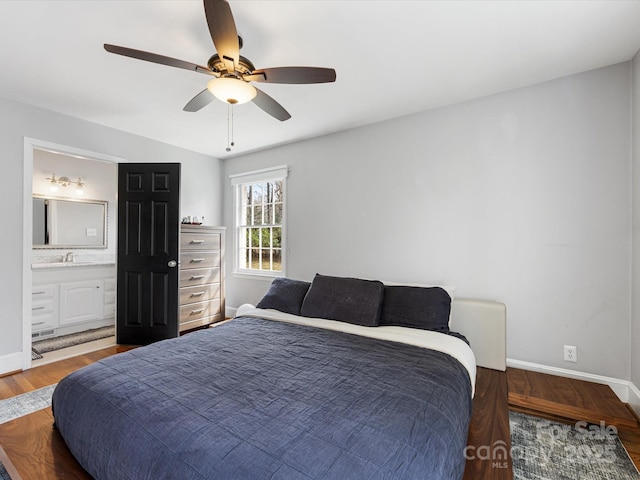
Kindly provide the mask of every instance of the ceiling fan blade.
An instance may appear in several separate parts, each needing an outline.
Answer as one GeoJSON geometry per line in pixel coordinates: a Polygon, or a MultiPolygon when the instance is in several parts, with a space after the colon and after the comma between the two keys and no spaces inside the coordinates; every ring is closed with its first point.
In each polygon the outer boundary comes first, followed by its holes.
{"type": "Polygon", "coordinates": [[[108,44],[104,44],[105,50],[111,53],[117,54],[154,63],[195,71],[201,73],[217,76],[219,76],[207,67],[165,56],[139,50],[118,46],[108,44]]]}
{"type": "Polygon", "coordinates": [[[225,0],[204,0],[205,15],[213,43],[219,56],[224,62],[229,72],[234,72],[239,62],[239,52],[240,48],[237,30],[231,9],[229,3],[225,0]]]}
{"type": "Polygon", "coordinates": [[[208,89],[204,89],[193,98],[184,106],[183,110],[189,112],[195,112],[199,110],[207,105],[212,102],[215,98],[209,91],[208,89]]]}
{"type": "Polygon", "coordinates": [[[259,107],[267,113],[280,121],[285,121],[292,117],[280,104],[271,97],[262,91],[256,88],[257,94],[252,101],[259,107]]]}
{"type": "Polygon", "coordinates": [[[293,84],[305,84],[334,82],[336,79],[336,71],[331,68],[305,67],[277,67],[255,70],[250,74],[243,77],[245,81],[252,81],[270,83],[293,84]]]}

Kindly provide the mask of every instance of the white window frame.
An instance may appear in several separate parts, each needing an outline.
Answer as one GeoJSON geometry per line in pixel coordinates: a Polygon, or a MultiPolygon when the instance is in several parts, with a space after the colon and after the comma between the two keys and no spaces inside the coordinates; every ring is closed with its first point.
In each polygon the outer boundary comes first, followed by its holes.
{"type": "Polygon", "coordinates": [[[233,266],[233,272],[234,276],[242,277],[245,276],[254,278],[261,277],[270,279],[274,277],[281,277],[286,275],[287,239],[287,201],[288,195],[287,186],[288,166],[284,165],[229,176],[233,191],[233,207],[234,211],[233,218],[233,237],[234,241],[233,248],[234,259],[233,266]],[[281,266],[281,271],[265,270],[260,270],[240,267],[240,242],[242,238],[239,230],[245,226],[241,224],[241,219],[245,216],[241,209],[243,204],[242,195],[243,186],[266,181],[282,181],[283,191],[282,211],[281,266]]]}

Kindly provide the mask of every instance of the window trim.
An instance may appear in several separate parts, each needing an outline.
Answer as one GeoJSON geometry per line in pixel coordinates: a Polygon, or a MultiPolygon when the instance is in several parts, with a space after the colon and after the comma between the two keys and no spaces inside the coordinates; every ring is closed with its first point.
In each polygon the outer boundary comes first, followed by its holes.
{"type": "Polygon", "coordinates": [[[280,166],[256,170],[238,174],[229,175],[233,191],[233,276],[240,278],[258,278],[271,279],[275,277],[281,277],[286,275],[287,255],[287,199],[288,195],[287,186],[287,180],[289,169],[287,165],[280,166]],[[241,198],[243,185],[274,180],[280,180],[283,184],[281,256],[281,271],[269,271],[240,268],[239,263],[239,227],[241,215],[240,208],[242,202],[241,198]]]}

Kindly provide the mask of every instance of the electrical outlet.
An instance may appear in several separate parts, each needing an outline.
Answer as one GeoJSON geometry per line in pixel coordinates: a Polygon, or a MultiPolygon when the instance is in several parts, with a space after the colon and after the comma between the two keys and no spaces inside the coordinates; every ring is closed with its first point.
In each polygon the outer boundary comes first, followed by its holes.
{"type": "Polygon", "coordinates": [[[577,347],[568,345],[564,345],[564,360],[570,362],[577,362],[577,347]]]}

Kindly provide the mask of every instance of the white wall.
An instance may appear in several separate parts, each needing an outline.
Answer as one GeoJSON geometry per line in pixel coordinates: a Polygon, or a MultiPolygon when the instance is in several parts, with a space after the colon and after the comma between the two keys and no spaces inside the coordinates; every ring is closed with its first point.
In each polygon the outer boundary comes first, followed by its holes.
{"type": "Polygon", "coordinates": [[[635,55],[632,64],[632,84],[633,106],[632,129],[633,174],[633,253],[632,266],[633,270],[632,293],[632,309],[630,342],[631,356],[631,379],[637,390],[635,398],[632,399],[637,412],[640,412],[640,374],[640,52],[635,55]]]}
{"type": "MultiPolygon", "coordinates": [[[[508,310],[508,354],[509,358],[625,379],[631,374],[629,345],[631,256],[630,63],[624,63],[517,90],[224,161],[225,175],[283,164],[291,166],[288,182],[288,277],[311,279],[316,272],[391,280],[458,285],[457,296],[494,299],[506,303],[508,310]],[[563,344],[578,346],[578,364],[563,362],[563,344]]],[[[232,244],[228,244],[227,304],[231,307],[259,300],[269,282],[232,277],[232,244]]],[[[231,190],[228,176],[225,180],[225,224],[232,227],[231,190]]]]}
{"type": "Polygon", "coordinates": [[[217,159],[91,123],[25,104],[0,98],[0,154],[2,159],[3,183],[1,191],[0,217],[3,233],[0,237],[0,250],[3,256],[3,264],[0,273],[0,304],[2,311],[0,318],[0,373],[16,369],[15,359],[21,357],[22,344],[23,248],[32,248],[24,242],[22,232],[23,217],[24,151],[24,137],[31,138],[125,159],[130,162],[182,162],[181,216],[190,215],[206,216],[208,223],[217,224],[221,223],[221,161],[217,159]]]}

